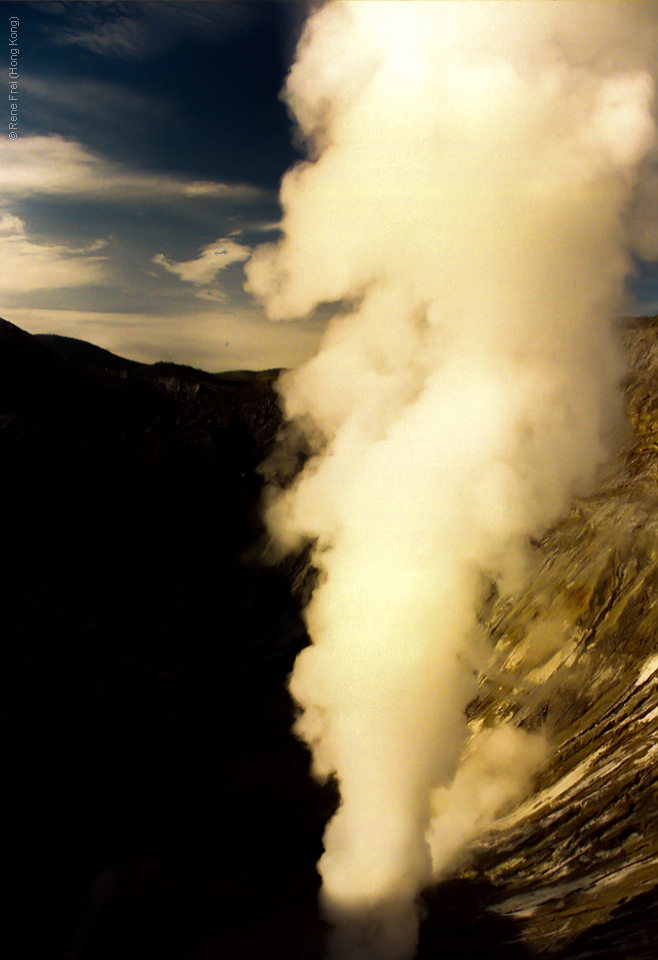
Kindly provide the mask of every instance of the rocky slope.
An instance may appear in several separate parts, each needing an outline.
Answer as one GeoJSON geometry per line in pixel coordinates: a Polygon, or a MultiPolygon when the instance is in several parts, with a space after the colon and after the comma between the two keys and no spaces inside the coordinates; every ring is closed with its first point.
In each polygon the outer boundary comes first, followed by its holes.
{"type": "Polygon", "coordinates": [[[574,503],[570,514],[535,545],[532,583],[516,597],[494,602],[485,619],[495,650],[493,675],[482,680],[479,696],[469,707],[474,726],[508,719],[529,729],[546,724],[555,752],[539,778],[534,795],[504,819],[475,847],[475,861],[462,876],[491,883],[487,909],[519,921],[518,937],[542,956],[654,958],[658,946],[658,735],[658,324],[653,320],[628,324],[623,334],[631,369],[624,389],[634,435],[596,493],[574,503]]]}

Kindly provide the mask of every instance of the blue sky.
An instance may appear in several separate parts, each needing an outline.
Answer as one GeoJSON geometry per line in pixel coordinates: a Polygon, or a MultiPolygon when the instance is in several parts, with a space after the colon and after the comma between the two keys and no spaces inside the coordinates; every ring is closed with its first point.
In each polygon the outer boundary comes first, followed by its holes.
{"type": "Polygon", "coordinates": [[[132,0],[128,2],[2,2],[3,18],[19,17],[18,135],[14,142],[3,136],[0,159],[0,252],[2,263],[0,315],[31,332],[52,332],[81,337],[138,360],[172,359],[214,370],[296,364],[315,350],[322,321],[272,324],[244,289],[243,265],[256,245],[277,238],[279,179],[298,156],[287,111],[279,96],[304,13],[305,4],[232,0],[132,0]]]}
{"type": "MultiPolygon", "coordinates": [[[[299,158],[290,120],[279,95],[307,7],[304,2],[268,0],[52,0],[0,0],[3,19],[18,17],[18,138],[0,137],[0,315],[31,332],[52,332],[81,337],[138,360],[172,359],[212,370],[296,365],[315,351],[322,328],[322,319],[277,323],[266,321],[262,308],[243,290],[244,264],[254,247],[278,237],[278,184],[285,170],[299,158]]],[[[640,313],[658,311],[658,283],[653,269],[643,266],[633,285],[640,313]]]]}

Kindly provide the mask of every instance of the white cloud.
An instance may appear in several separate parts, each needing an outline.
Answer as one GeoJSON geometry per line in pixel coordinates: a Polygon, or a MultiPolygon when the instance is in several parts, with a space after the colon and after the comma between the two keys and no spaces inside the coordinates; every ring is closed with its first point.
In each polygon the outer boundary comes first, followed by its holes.
{"type": "Polygon", "coordinates": [[[152,262],[175,274],[183,281],[200,288],[196,295],[206,299],[224,299],[224,295],[215,282],[219,273],[231,264],[246,261],[251,255],[251,249],[226,238],[220,238],[204,248],[197,259],[179,262],[170,260],[161,253],[152,258],[152,262]]]}
{"type": "Polygon", "coordinates": [[[41,289],[51,289],[75,287],[107,282],[108,278],[107,265],[103,257],[91,255],[104,246],[106,242],[99,240],[84,248],[72,248],[58,244],[35,243],[27,237],[25,221],[6,211],[0,215],[0,257],[3,267],[0,273],[0,293],[6,297],[41,289]]]}
{"type": "Polygon", "coordinates": [[[131,169],[128,165],[107,160],[78,142],[58,135],[22,136],[14,142],[0,140],[0,290],[5,318],[32,331],[60,333],[84,338],[146,362],[166,358],[210,369],[255,368],[292,365],[315,351],[318,332],[292,326],[281,333],[272,332],[260,309],[233,303],[231,291],[219,282],[223,269],[249,259],[252,250],[237,236],[224,236],[202,249],[194,260],[180,261],[161,255],[154,259],[152,246],[143,261],[155,260],[155,279],[165,280],[167,270],[181,281],[178,294],[174,291],[171,310],[176,309],[176,320],[167,316],[165,284],[155,282],[125,315],[104,313],[110,304],[121,302],[116,291],[126,290],[123,264],[114,237],[102,238],[103,225],[87,240],[74,239],[66,232],[56,235],[37,227],[23,202],[39,203],[48,198],[63,202],[83,200],[106,204],[108,212],[118,205],[149,204],[156,215],[158,208],[177,206],[182,213],[191,202],[225,200],[248,205],[255,228],[258,223],[258,201],[273,199],[272,193],[249,185],[199,181],[131,169]],[[203,300],[214,312],[202,321],[203,300]],[[99,311],[95,315],[86,311],[98,300],[99,311]]]}
{"type": "MultiPolygon", "coordinates": [[[[191,181],[164,175],[150,175],[104,159],[79,143],[56,135],[19,138],[16,142],[0,141],[0,287],[5,318],[31,328],[81,337],[147,361],[166,358],[214,369],[286,365],[296,362],[306,341],[316,344],[316,338],[292,327],[283,335],[272,335],[258,308],[233,304],[230,290],[218,281],[226,267],[249,260],[252,250],[237,237],[224,236],[203,248],[194,260],[180,261],[161,255],[153,258],[153,247],[144,252],[144,266],[153,259],[153,280],[147,291],[137,292],[141,259],[128,281],[137,297],[126,315],[103,313],[121,300],[116,291],[126,291],[125,266],[114,234],[82,240],[38,230],[22,202],[54,198],[59,202],[83,200],[106,204],[109,213],[118,202],[127,207],[148,202],[154,213],[178,200],[181,212],[193,197],[250,202],[270,196],[267,192],[244,185],[191,181]],[[170,301],[177,320],[161,317],[168,312],[165,270],[181,280],[170,301]],[[200,323],[202,300],[213,302],[213,323],[200,323]],[[97,300],[101,319],[97,325],[86,311],[97,300]],[[228,333],[216,325],[223,322],[230,324],[228,333]]],[[[259,207],[250,207],[255,218],[259,207]]]]}
{"type": "Polygon", "coordinates": [[[190,181],[166,175],[145,173],[131,169],[125,165],[103,159],[76,141],[65,139],[58,135],[19,137],[16,141],[0,140],[0,194],[7,201],[33,195],[69,195],[110,199],[133,198],[157,200],[179,197],[204,196],[214,198],[246,201],[261,199],[267,195],[266,191],[246,184],[227,184],[218,182],[190,181]]]}
{"type": "Polygon", "coordinates": [[[0,236],[6,237],[19,235],[24,232],[24,222],[18,217],[7,212],[3,212],[0,218],[0,236]]]}

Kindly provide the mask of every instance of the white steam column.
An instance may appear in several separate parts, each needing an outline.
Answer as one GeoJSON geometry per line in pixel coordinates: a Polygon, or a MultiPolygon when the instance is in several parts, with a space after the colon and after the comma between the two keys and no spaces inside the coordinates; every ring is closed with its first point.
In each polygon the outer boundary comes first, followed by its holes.
{"type": "MultiPolygon", "coordinates": [[[[556,519],[574,493],[586,490],[606,456],[621,410],[617,386],[622,369],[611,322],[622,311],[633,237],[648,243],[647,225],[633,220],[633,199],[645,180],[657,133],[651,113],[656,36],[655,5],[641,3],[329,2],[310,16],[284,91],[310,158],[289,171],[282,182],[283,240],[259,249],[247,266],[248,288],[263,301],[272,320],[303,316],[324,302],[342,303],[315,358],[279,382],[287,413],[316,451],[291,489],[272,494],[266,521],[281,550],[311,537],[321,580],[305,613],[312,644],[298,657],[289,687],[302,712],[295,731],[311,746],[316,776],[337,775],[342,803],[326,832],[321,869],[324,911],[337,928],[330,949],[339,960],[403,960],[413,955],[417,937],[416,895],[455,855],[455,835],[467,840],[496,809],[484,810],[477,771],[490,765],[471,760],[455,776],[466,737],[464,708],[471,694],[479,646],[476,615],[485,574],[506,590],[522,576],[526,539],[556,519]]],[[[541,739],[501,729],[482,744],[502,770],[496,803],[515,797],[546,754],[541,739]]]]}

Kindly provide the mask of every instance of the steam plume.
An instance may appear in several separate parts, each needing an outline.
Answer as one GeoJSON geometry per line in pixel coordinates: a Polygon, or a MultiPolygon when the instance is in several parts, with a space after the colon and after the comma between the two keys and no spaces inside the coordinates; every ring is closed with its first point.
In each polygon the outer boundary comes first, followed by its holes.
{"type": "MultiPolygon", "coordinates": [[[[657,135],[651,113],[656,25],[652,4],[456,2],[333,2],[320,7],[308,20],[284,92],[311,159],[289,171],[282,182],[283,240],[258,250],[247,266],[247,287],[264,301],[271,320],[303,316],[325,301],[341,304],[316,357],[280,382],[287,416],[314,452],[292,487],[272,494],[267,511],[268,526],[283,551],[310,539],[322,576],[305,613],[312,644],[299,655],[289,686],[302,711],[295,730],[311,746],[316,776],[338,776],[342,804],[326,831],[321,871],[325,913],[337,926],[332,950],[342,960],[401,960],[413,954],[417,935],[416,897],[424,885],[454,862],[454,812],[472,811],[458,829],[464,841],[518,795],[546,753],[542,740],[513,730],[491,732],[455,776],[467,736],[464,713],[481,653],[476,614],[485,578],[506,590],[522,575],[524,542],[558,517],[575,492],[586,491],[608,454],[621,413],[616,387],[622,368],[610,321],[624,309],[624,284],[631,267],[632,202],[657,135]]],[[[645,254],[651,231],[640,229],[645,254]]]]}

